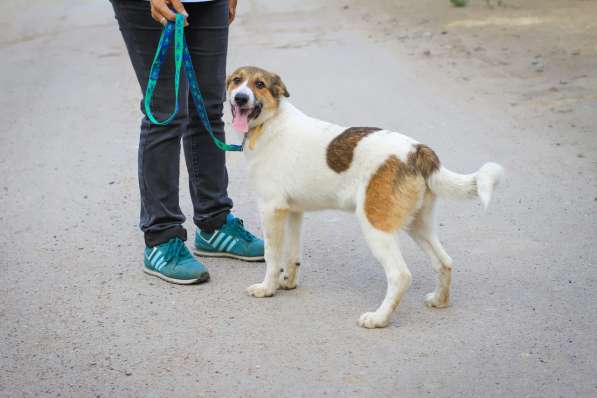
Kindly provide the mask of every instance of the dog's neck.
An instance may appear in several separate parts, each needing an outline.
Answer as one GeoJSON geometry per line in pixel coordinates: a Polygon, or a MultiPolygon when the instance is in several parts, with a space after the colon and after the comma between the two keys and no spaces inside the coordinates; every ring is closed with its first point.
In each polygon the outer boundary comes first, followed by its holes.
{"type": "Polygon", "coordinates": [[[295,112],[299,112],[289,101],[284,98],[281,98],[278,108],[274,114],[259,124],[250,128],[247,134],[248,143],[247,146],[249,150],[254,150],[258,140],[262,136],[265,131],[275,130],[279,124],[284,115],[295,112]]]}
{"type": "Polygon", "coordinates": [[[259,138],[262,133],[264,123],[260,124],[250,129],[247,135],[248,141],[247,147],[252,151],[255,147],[257,139],[259,138]]]}

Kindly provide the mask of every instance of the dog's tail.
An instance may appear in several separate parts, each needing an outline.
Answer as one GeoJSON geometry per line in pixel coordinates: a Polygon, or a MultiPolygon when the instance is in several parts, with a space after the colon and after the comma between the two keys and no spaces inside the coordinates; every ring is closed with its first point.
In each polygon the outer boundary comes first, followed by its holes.
{"type": "Polygon", "coordinates": [[[483,165],[477,172],[470,174],[459,174],[451,171],[442,166],[428,176],[427,180],[427,184],[430,190],[441,197],[456,199],[472,199],[478,196],[486,209],[489,204],[490,200],[495,187],[503,177],[504,173],[503,167],[496,163],[488,162],[483,165]]]}

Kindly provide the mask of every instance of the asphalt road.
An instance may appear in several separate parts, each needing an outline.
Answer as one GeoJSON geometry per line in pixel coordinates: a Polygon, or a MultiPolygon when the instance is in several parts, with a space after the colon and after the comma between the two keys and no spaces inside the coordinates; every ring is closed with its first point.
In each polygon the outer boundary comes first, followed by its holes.
{"type": "MultiPolygon", "coordinates": [[[[209,259],[212,282],[198,286],[174,286],[141,273],[143,240],[137,228],[138,206],[136,159],[140,94],[108,2],[98,0],[77,2],[32,0],[25,3],[9,1],[1,20],[6,28],[0,37],[0,273],[0,396],[100,396],[317,397],[321,396],[404,397],[587,397],[597,395],[597,241],[597,179],[595,136],[566,130],[545,131],[540,124],[515,123],[507,110],[482,101],[464,101],[468,90],[437,71],[415,68],[391,43],[369,40],[365,31],[341,20],[330,10],[345,3],[332,2],[322,9],[314,2],[241,1],[239,20],[232,27],[229,68],[251,63],[277,71],[287,84],[293,103],[308,113],[344,125],[375,125],[402,131],[433,147],[448,167],[464,172],[476,170],[484,160],[500,161],[507,169],[507,181],[499,187],[487,214],[477,202],[443,202],[439,208],[440,235],[455,263],[451,307],[436,311],[423,306],[423,296],[434,288],[434,277],[426,256],[404,237],[405,256],[413,274],[413,283],[392,324],[384,330],[365,330],[355,325],[360,313],[375,309],[385,294],[385,276],[367,248],[351,215],[328,212],[308,215],[304,228],[305,254],[299,288],[265,300],[247,297],[245,288],[263,277],[264,265],[209,259]]],[[[259,233],[254,199],[242,154],[228,156],[236,214],[259,233]]],[[[181,203],[186,215],[192,214],[184,176],[181,203]]]]}

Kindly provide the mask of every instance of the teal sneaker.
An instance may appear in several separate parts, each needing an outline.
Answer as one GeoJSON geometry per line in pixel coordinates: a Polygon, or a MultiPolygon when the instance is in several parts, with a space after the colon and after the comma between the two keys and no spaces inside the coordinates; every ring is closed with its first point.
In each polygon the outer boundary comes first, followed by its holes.
{"type": "Polygon", "coordinates": [[[264,261],[264,244],[263,240],[257,238],[244,228],[243,221],[235,217],[231,214],[227,214],[226,223],[220,229],[210,233],[205,233],[198,229],[195,236],[195,254],[207,257],[228,257],[248,261],[264,261]]]}
{"type": "Polygon", "coordinates": [[[144,272],[172,283],[181,284],[191,284],[204,282],[208,281],[210,277],[207,268],[193,257],[187,248],[184,242],[179,238],[172,238],[167,242],[154,247],[146,247],[144,254],[144,272]]]}

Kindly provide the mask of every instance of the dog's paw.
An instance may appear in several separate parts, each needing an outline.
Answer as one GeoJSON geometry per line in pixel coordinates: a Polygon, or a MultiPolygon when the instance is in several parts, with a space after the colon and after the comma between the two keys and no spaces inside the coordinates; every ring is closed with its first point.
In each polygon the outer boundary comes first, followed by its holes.
{"type": "Polygon", "coordinates": [[[288,281],[280,281],[279,284],[279,289],[286,290],[292,290],[296,288],[297,287],[297,283],[296,282],[292,283],[288,283],[288,281]]]}
{"type": "Polygon", "coordinates": [[[275,292],[273,289],[268,289],[263,283],[260,283],[249,286],[247,289],[248,294],[251,296],[257,297],[258,298],[269,297],[273,296],[275,292]]]}
{"type": "Polygon", "coordinates": [[[432,308],[443,308],[448,307],[449,303],[449,301],[447,297],[442,297],[435,292],[430,292],[432,293],[428,293],[425,297],[424,303],[427,307],[432,308]]]}
{"type": "Polygon", "coordinates": [[[380,314],[376,312],[368,312],[363,314],[362,314],[358,321],[358,325],[362,327],[371,329],[374,328],[382,328],[387,326],[390,322],[389,317],[380,314]]]}

